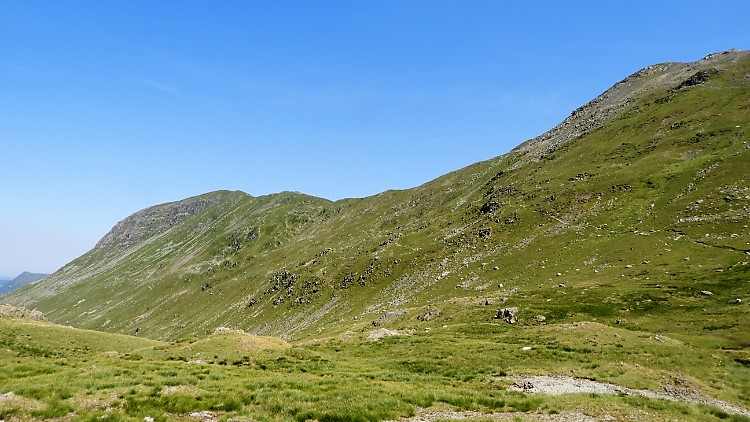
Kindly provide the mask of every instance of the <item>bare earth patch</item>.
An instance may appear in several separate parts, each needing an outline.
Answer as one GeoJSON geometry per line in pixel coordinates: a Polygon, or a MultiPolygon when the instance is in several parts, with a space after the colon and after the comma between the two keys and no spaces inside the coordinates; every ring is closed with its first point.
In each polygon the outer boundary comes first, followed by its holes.
{"type": "MultiPolygon", "coordinates": [[[[396,421],[384,421],[387,422],[433,422],[439,420],[493,420],[498,421],[517,420],[519,416],[518,412],[502,413],[485,413],[473,411],[452,411],[430,412],[424,409],[420,409],[417,416],[396,421]]],[[[596,418],[591,417],[579,412],[562,412],[555,414],[532,414],[522,413],[523,420],[532,421],[587,422],[597,422],[596,418]]]]}
{"type": "Polygon", "coordinates": [[[672,388],[665,388],[665,392],[657,392],[646,390],[634,389],[592,380],[558,375],[552,376],[529,376],[517,375],[506,378],[515,381],[510,389],[527,393],[542,393],[552,395],[558,395],[572,393],[619,394],[630,395],[639,395],[645,397],[713,406],[726,412],[750,417],[750,411],[717,399],[701,395],[696,390],[672,388]]]}

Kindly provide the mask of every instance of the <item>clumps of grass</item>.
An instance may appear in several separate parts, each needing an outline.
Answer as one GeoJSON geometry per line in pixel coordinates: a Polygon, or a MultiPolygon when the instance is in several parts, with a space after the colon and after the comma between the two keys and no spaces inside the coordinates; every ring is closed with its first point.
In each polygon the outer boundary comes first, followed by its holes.
{"type": "Polygon", "coordinates": [[[74,407],[70,404],[61,400],[53,398],[46,401],[46,405],[43,409],[31,411],[31,415],[35,418],[46,420],[65,416],[74,411],[74,407]]]}
{"type": "Polygon", "coordinates": [[[161,394],[159,390],[153,389],[147,394],[138,393],[126,396],[123,408],[128,415],[135,416],[151,413],[159,413],[163,412],[177,414],[184,414],[199,411],[217,411],[228,412],[241,410],[244,402],[235,396],[227,394],[218,394],[192,395],[180,393],[161,394]]]}
{"type": "Polygon", "coordinates": [[[11,419],[22,414],[23,412],[21,408],[14,406],[13,407],[9,407],[0,409],[0,420],[6,420],[11,419]]]}
{"type": "Polygon", "coordinates": [[[345,413],[340,413],[324,411],[308,411],[295,415],[295,420],[299,422],[304,422],[310,420],[316,420],[322,422],[363,422],[378,421],[393,418],[392,413],[382,412],[367,412],[345,413]]]}
{"type": "Polygon", "coordinates": [[[527,396],[522,394],[512,393],[497,393],[488,395],[484,395],[473,392],[466,392],[455,394],[445,394],[438,397],[435,401],[446,403],[460,410],[487,411],[507,411],[528,412],[538,410],[542,405],[544,401],[541,397],[527,396]]]}

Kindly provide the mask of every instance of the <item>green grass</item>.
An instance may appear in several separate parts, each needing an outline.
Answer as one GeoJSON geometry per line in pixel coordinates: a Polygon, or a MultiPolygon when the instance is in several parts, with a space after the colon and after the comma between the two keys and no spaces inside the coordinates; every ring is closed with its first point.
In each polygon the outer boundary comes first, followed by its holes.
{"type": "MultiPolygon", "coordinates": [[[[638,94],[600,126],[573,141],[548,149],[537,162],[519,151],[458,170],[414,189],[334,202],[290,192],[260,197],[223,191],[151,208],[125,220],[102,244],[42,282],[5,296],[4,301],[39,308],[57,323],[134,336],[110,335],[33,322],[0,320],[0,394],[12,390],[18,397],[0,402],[1,418],[61,418],[142,420],[144,416],[167,419],[199,410],[260,420],[380,420],[412,415],[420,408],[510,412],[564,412],[586,407],[624,417],[645,410],[656,419],[737,419],[717,409],[648,399],[602,396],[530,397],[508,391],[502,376],[516,373],[565,374],[658,391],[664,383],[689,387],[746,408],[750,407],[750,313],[749,166],[750,60],[745,56],[701,85],[679,90],[669,85],[638,94]],[[410,335],[367,341],[374,319],[395,308],[407,311],[384,326],[410,335]],[[511,326],[493,318],[501,307],[519,307],[519,323],[511,326]],[[271,338],[235,333],[209,335],[222,325],[271,338]],[[130,244],[123,226],[143,236],[130,244]],[[440,314],[427,321],[420,317],[437,310],[440,314]]],[[[634,82],[638,87],[658,77],[647,74],[634,82]]]]}
{"type": "Polygon", "coordinates": [[[223,418],[248,417],[257,420],[350,420],[377,421],[415,415],[421,408],[516,414],[570,412],[589,407],[622,418],[645,410],[655,417],[678,417],[685,420],[723,419],[743,420],[737,416],[712,407],[627,396],[581,395],[554,397],[508,391],[507,374],[530,373],[571,375],[658,391],[664,382],[692,388],[747,408],[750,372],[745,365],[727,358],[738,352],[716,349],[723,339],[704,336],[659,342],[649,333],[591,322],[509,326],[498,321],[479,324],[454,321],[449,327],[373,341],[366,339],[366,332],[352,336],[291,344],[257,339],[269,347],[246,350],[247,334],[223,334],[200,340],[167,344],[109,334],[83,331],[49,324],[0,319],[5,347],[0,354],[0,392],[14,392],[13,398],[0,401],[0,415],[4,418],[49,419],[71,417],[77,420],[141,420],[147,416],[163,421],[205,410],[223,418]],[[64,350],[54,356],[25,356],[27,343],[57,342],[52,332],[64,332],[84,348],[64,350]],[[128,347],[138,351],[142,359],[129,359],[128,347]],[[197,363],[208,354],[213,363],[197,363]],[[109,347],[119,343],[122,347],[117,353],[109,347]],[[179,353],[185,359],[173,359],[179,353]]]}

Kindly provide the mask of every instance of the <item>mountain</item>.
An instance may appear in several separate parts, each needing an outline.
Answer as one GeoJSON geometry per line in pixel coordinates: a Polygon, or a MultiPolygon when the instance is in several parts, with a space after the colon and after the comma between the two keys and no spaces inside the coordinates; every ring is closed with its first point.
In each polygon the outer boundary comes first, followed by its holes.
{"type": "Polygon", "coordinates": [[[445,321],[492,322],[492,313],[477,303],[506,303],[518,308],[522,322],[538,315],[554,323],[593,320],[649,332],[694,333],[697,329],[746,345],[748,317],[739,305],[750,296],[750,183],[750,52],[733,50],[710,55],[693,63],[667,63],[650,66],[626,77],[543,135],[525,142],[507,154],[469,166],[412,189],[384,192],[373,197],[332,201],[292,192],[256,197],[240,192],[219,191],[145,209],[122,220],[91,250],[44,280],[8,294],[4,300],[13,305],[39,309],[52,321],[92,329],[140,335],[161,340],[205,334],[224,326],[292,339],[358,330],[406,315],[429,318],[437,312],[445,321]]]}
{"type": "Polygon", "coordinates": [[[0,280],[0,295],[2,295],[17,289],[26,285],[40,280],[50,275],[49,274],[33,273],[28,272],[24,272],[16,277],[5,282],[5,280],[0,280]]]}

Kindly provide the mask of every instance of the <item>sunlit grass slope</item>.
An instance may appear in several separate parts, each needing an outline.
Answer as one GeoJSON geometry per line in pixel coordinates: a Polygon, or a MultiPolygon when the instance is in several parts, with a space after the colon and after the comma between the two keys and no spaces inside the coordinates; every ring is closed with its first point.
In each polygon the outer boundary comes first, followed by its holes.
{"type": "MultiPolygon", "coordinates": [[[[635,73],[575,112],[559,126],[503,156],[467,167],[413,189],[333,202],[293,192],[258,197],[222,191],[142,210],[119,223],[94,249],[46,279],[2,298],[5,302],[43,310],[52,321],[83,328],[135,335],[172,343],[103,346],[80,353],[82,347],[40,339],[40,353],[22,351],[23,337],[13,337],[4,353],[4,391],[71,377],[94,380],[57,394],[54,403],[28,392],[17,413],[29,418],[33,411],[105,416],[107,405],[124,417],[183,415],[202,410],[262,419],[333,420],[351,414],[353,420],[390,419],[433,407],[495,411],[560,412],[577,408],[580,398],[542,398],[509,391],[503,374],[554,373],[600,379],[635,388],[685,388],[749,408],[750,315],[750,54],[736,51],[716,54],[694,63],[656,65],[635,73]],[[93,366],[122,375],[115,385],[82,375],[93,366]],[[412,335],[366,340],[375,320],[385,328],[412,335]],[[493,318],[499,308],[518,307],[518,325],[493,318]],[[25,376],[24,367],[37,358],[50,372],[25,376]],[[62,357],[76,362],[72,367],[57,364],[62,357]],[[105,406],[82,407],[90,399],[105,406]],[[207,338],[220,326],[229,331],[207,338]]],[[[641,419],[732,417],[712,408],[628,397],[587,397],[583,407],[619,415],[643,413],[641,419]]]]}

